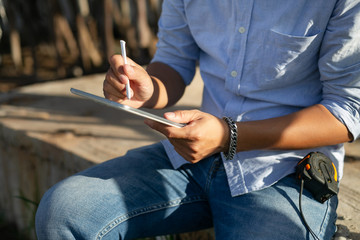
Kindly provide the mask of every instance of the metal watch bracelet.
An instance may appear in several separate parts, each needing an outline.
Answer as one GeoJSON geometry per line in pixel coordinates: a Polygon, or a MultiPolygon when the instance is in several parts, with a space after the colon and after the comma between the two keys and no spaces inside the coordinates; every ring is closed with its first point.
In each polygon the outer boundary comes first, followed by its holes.
{"type": "Polygon", "coordinates": [[[237,126],[235,122],[229,117],[223,117],[223,118],[226,122],[228,125],[230,129],[230,140],[229,149],[227,153],[224,152],[224,156],[225,156],[227,160],[232,160],[234,157],[236,153],[237,145],[237,134],[238,134],[237,130],[237,126]]]}

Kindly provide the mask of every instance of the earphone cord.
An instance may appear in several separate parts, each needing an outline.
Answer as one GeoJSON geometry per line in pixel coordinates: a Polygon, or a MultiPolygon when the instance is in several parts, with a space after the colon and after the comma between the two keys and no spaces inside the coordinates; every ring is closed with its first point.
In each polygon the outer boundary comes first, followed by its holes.
{"type": "Polygon", "coordinates": [[[299,198],[299,204],[300,214],[304,224],[306,228],[310,233],[312,235],[314,239],[319,240],[321,239],[313,232],[313,231],[309,226],[305,219],[304,214],[303,216],[302,206],[301,202],[302,196],[304,185],[304,181],[305,180],[301,179],[300,191],[299,198]]]}

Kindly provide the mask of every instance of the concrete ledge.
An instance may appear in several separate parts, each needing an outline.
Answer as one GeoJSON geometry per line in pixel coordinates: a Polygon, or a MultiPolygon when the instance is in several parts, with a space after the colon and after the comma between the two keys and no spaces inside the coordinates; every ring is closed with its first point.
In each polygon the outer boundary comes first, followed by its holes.
{"type": "MultiPolygon", "coordinates": [[[[19,88],[16,92],[0,95],[0,215],[4,215],[9,222],[14,222],[27,235],[34,237],[33,224],[36,205],[45,191],[51,186],[64,178],[90,166],[124,154],[127,150],[156,142],[163,138],[162,136],[145,125],[142,118],[129,114],[77,97],[69,92],[71,86],[102,96],[102,85],[105,73],[80,78],[40,84],[19,88]]],[[[196,80],[190,87],[194,90],[187,91],[182,100],[171,110],[180,109],[193,109],[199,106],[201,98],[201,81],[198,74],[196,80]]],[[[152,110],[152,112],[161,115],[164,111],[152,110]]]]}
{"type": "MultiPolygon", "coordinates": [[[[64,178],[90,166],[124,154],[129,149],[146,145],[164,138],[146,126],[141,118],[106,107],[72,95],[68,90],[73,87],[97,94],[102,96],[102,85],[104,74],[98,74],[81,78],[51,82],[24,87],[14,92],[0,96],[0,214],[3,213],[9,222],[13,222],[29,236],[35,238],[33,227],[34,215],[36,206],[44,192],[52,185],[64,178]]],[[[347,236],[358,240],[360,236],[360,219],[359,196],[360,170],[359,161],[346,162],[344,183],[340,195],[340,203],[339,207],[340,223],[345,229],[341,237],[347,236]]],[[[200,104],[202,83],[198,74],[196,79],[187,91],[181,101],[172,110],[197,108],[200,104]]],[[[360,148],[358,143],[349,145],[349,152],[354,159],[360,157],[360,148]]],[[[164,111],[152,111],[160,116],[164,111]]]]}

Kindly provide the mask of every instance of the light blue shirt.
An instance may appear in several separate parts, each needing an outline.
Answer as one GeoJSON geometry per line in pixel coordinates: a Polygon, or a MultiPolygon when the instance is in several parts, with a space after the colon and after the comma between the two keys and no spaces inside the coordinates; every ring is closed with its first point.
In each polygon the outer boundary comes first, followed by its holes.
{"type": "MultiPolygon", "coordinates": [[[[153,61],[164,62],[179,72],[186,84],[190,84],[194,76],[196,64],[198,63],[204,84],[203,98],[201,110],[212,114],[218,117],[229,116],[238,121],[251,121],[282,116],[319,103],[323,105],[340,121],[345,125],[356,139],[360,132],[360,0],[299,0],[295,1],[263,0],[164,0],[162,13],[159,23],[157,51],[153,61]]],[[[239,152],[232,161],[223,160],[229,184],[233,196],[264,188],[273,184],[283,177],[294,172],[297,162],[311,151],[320,151],[331,158],[338,170],[340,179],[343,173],[344,145],[336,145],[314,149],[287,151],[264,150],[239,152]]],[[[163,143],[175,169],[187,162],[175,150],[166,139],[163,143]]]]}

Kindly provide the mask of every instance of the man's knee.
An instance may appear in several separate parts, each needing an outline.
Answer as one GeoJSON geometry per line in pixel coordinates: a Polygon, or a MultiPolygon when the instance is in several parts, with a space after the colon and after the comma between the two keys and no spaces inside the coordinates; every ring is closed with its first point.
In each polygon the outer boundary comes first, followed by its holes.
{"type": "Polygon", "coordinates": [[[66,180],[57,184],[51,188],[46,192],[42,198],[37,210],[36,215],[35,221],[36,229],[36,233],[39,239],[47,239],[51,236],[53,240],[58,233],[63,232],[69,231],[65,228],[71,228],[71,223],[76,223],[70,219],[74,219],[74,214],[79,211],[79,207],[83,204],[79,204],[81,201],[81,197],[80,197],[76,187],[71,181],[66,180]]]}

